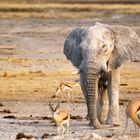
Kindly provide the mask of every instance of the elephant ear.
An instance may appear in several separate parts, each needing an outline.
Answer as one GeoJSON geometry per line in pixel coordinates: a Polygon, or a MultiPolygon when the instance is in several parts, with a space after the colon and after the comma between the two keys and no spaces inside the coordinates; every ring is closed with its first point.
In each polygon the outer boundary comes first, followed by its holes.
{"type": "Polygon", "coordinates": [[[84,29],[82,28],[77,28],[73,30],[68,34],[68,35],[64,44],[64,54],[66,55],[67,59],[71,61],[73,65],[77,68],[79,68],[79,67],[81,63],[83,58],[82,57],[82,50],[80,46],[80,44],[82,40],[82,33],[84,29]]]}
{"type": "Polygon", "coordinates": [[[111,31],[114,32],[115,36],[115,44],[114,49],[110,57],[108,64],[109,69],[115,69],[119,68],[122,64],[126,62],[140,60],[140,39],[136,33],[131,29],[127,27],[119,25],[120,26],[110,26],[111,31]]]}

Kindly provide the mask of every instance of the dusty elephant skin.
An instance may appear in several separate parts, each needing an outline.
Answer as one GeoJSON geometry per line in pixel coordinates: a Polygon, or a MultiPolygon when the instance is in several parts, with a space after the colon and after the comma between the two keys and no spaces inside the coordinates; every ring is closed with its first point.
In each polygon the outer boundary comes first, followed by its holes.
{"type": "Polygon", "coordinates": [[[96,128],[101,128],[103,127],[98,118],[97,113],[98,91],[98,80],[100,76],[102,71],[109,71],[108,82],[109,105],[109,110],[108,114],[107,123],[112,124],[115,126],[121,125],[119,123],[119,95],[120,73],[120,66],[127,61],[131,61],[140,60],[140,39],[134,31],[127,27],[119,25],[110,26],[103,24],[97,23],[91,27],[83,28],[77,28],[70,32],[66,39],[64,46],[64,54],[66,55],[67,59],[71,61],[75,67],[79,69],[80,73],[80,77],[81,87],[86,100],[89,119],[90,119],[90,125],[96,128]]]}

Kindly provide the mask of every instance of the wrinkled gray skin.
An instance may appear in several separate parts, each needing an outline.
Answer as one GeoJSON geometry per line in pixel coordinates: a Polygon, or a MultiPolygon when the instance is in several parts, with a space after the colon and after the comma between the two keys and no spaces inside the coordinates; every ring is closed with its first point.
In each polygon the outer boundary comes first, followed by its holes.
{"type": "Polygon", "coordinates": [[[90,122],[90,125],[96,128],[101,128],[103,127],[98,116],[98,98],[99,100],[98,93],[98,83],[101,73],[107,71],[109,72],[108,77],[108,83],[109,105],[109,109],[107,119],[107,123],[115,125],[119,125],[119,93],[120,75],[120,71],[119,69],[122,64],[128,61],[140,60],[140,39],[135,32],[131,29],[127,27],[119,25],[110,26],[104,24],[96,23],[95,25],[90,27],[84,28],[77,28],[71,31],[68,35],[65,42],[64,47],[64,54],[66,55],[67,59],[71,61],[75,67],[79,69],[80,73],[80,82],[81,86],[87,105],[88,114],[90,122]]]}

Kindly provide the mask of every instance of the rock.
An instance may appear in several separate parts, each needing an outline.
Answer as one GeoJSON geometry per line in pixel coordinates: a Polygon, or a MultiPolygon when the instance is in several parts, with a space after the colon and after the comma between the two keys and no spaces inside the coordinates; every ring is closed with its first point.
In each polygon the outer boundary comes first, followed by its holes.
{"type": "Polygon", "coordinates": [[[8,118],[15,119],[16,117],[12,115],[7,115],[9,116],[5,116],[2,118],[8,118]]]}
{"type": "Polygon", "coordinates": [[[43,139],[47,139],[49,135],[50,134],[46,133],[42,135],[44,136],[40,137],[43,139]]]}
{"type": "Polygon", "coordinates": [[[22,138],[29,139],[39,139],[35,136],[31,135],[26,135],[23,133],[18,133],[16,137],[16,139],[24,139],[22,138]]]}

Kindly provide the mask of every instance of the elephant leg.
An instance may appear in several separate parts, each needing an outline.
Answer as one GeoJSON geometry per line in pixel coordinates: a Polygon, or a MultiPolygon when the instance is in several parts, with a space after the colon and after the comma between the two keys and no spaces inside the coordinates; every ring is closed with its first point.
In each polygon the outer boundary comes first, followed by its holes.
{"type": "Polygon", "coordinates": [[[98,92],[97,106],[97,115],[100,122],[101,122],[101,118],[102,106],[102,99],[101,95],[102,97],[101,90],[98,88],[99,89],[98,92]]]}
{"type": "Polygon", "coordinates": [[[107,89],[103,89],[103,92],[101,94],[101,103],[102,107],[101,116],[100,120],[102,124],[106,124],[106,123],[108,112],[109,105],[107,104],[109,103],[108,98],[108,93],[107,89]]]}
{"type": "Polygon", "coordinates": [[[120,78],[120,70],[118,69],[116,70],[112,70],[109,75],[108,84],[109,104],[109,110],[108,114],[107,123],[112,124],[115,126],[119,126],[120,125],[119,122],[119,94],[120,78]]]}
{"type": "Polygon", "coordinates": [[[100,102],[100,116],[98,117],[100,121],[102,124],[106,124],[107,117],[108,113],[109,104],[107,103],[109,103],[108,98],[108,89],[107,91],[108,85],[108,73],[102,73],[98,83],[99,98],[100,102]]]}

